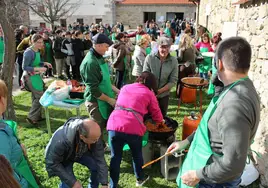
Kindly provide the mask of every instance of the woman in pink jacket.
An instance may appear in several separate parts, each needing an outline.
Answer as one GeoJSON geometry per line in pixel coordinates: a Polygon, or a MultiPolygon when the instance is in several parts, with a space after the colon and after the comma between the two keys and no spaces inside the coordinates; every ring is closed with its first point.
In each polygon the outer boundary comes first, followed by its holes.
{"type": "Polygon", "coordinates": [[[157,92],[157,84],[155,76],[149,72],[143,72],[139,78],[137,79],[137,83],[127,85],[122,88],[119,95],[117,100],[115,109],[110,116],[107,124],[107,128],[111,141],[111,145],[110,182],[110,188],[116,188],[118,183],[120,171],[120,165],[122,157],[123,149],[124,145],[128,144],[132,153],[134,170],[137,179],[136,186],[142,186],[149,178],[149,176],[144,174],[142,167],[143,163],[142,150],[142,136],[146,133],[146,128],[143,122],[143,118],[145,114],[151,114],[152,118],[155,122],[159,123],[163,121],[163,117],[160,109],[155,95],[157,92]]]}

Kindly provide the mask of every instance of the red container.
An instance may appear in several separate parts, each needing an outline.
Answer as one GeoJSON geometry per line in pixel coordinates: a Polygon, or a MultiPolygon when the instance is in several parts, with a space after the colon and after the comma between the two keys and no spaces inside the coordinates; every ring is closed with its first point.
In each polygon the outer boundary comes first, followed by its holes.
{"type": "Polygon", "coordinates": [[[197,128],[201,120],[201,115],[198,115],[197,117],[196,115],[194,119],[192,116],[185,116],[183,122],[183,135],[182,133],[183,140],[185,139],[193,133],[197,128]]]}
{"type": "Polygon", "coordinates": [[[189,88],[185,87],[183,87],[182,90],[181,97],[181,101],[184,103],[196,103],[196,99],[197,95],[196,89],[189,88]]]}

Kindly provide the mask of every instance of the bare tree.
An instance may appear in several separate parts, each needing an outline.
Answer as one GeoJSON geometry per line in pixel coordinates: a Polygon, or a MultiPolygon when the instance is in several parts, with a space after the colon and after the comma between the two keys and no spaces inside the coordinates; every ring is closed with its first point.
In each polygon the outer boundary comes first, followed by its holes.
{"type": "Polygon", "coordinates": [[[32,11],[39,16],[45,21],[50,24],[52,29],[53,29],[54,25],[54,23],[64,17],[68,17],[72,15],[82,3],[82,0],[29,0],[25,0],[25,1],[32,11]]]}
{"type": "Polygon", "coordinates": [[[18,15],[20,11],[19,10],[18,1],[16,0],[0,0],[0,24],[2,28],[4,35],[5,50],[4,57],[4,61],[2,71],[0,76],[2,80],[4,80],[8,88],[7,110],[4,116],[8,119],[16,120],[15,112],[12,99],[13,77],[13,73],[15,65],[15,50],[16,46],[15,42],[14,29],[16,24],[19,17],[18,15]]]}

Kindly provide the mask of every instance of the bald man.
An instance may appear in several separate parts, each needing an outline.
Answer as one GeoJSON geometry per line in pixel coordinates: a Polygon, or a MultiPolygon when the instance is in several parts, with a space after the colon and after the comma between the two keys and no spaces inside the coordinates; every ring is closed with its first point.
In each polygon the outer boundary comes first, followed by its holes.
{"type": "Polygon", "coordinates": [[[45,157],[46,169],[48,173],[49,177],[57,176],[61,179],[60,188],[81,188],[82,184],[76,178],[73,172],[73,166],[74,162],[81,164],[85,166],[91,171],[91,175],[90,182],[87,188],[98,188],[100,183],[102,186],[102,188],[108,188],[108,170],[106,162],[104,158],[103,142],[99,139],[101,134],[100,126],[96,122],[89,119],[74,118],[70,118],[65,124],[56,130],[49,142],[46,148],[45,157]]]}

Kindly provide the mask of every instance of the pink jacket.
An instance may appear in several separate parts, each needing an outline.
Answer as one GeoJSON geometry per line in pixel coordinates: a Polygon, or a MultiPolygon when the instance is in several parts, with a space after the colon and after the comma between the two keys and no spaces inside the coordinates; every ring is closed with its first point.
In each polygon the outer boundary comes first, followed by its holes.
{"type": "Polygon", "coordinates": [[[199,43],[195,44],[195,46],[199,51],[201,47],[202,48],[207,48],[209,52],[213,52],[214,51],[211,46],[210,43],[197,42],[199,43]]]}
{"type": "MultiPolygon", "coordinates": [[[[143,122],[144,115],[148,113],[152,115],[152,119],[156,122],[162,122],[163,118],[156,97],[153,92],[148,89],[145,85],[138,83],[133,83],[135,84],[130,84],[123,87],[120,91],[116,104],[125,108],[130,108],[138,112],[137,117],[143,122]]],[[[131,134],[143,136],[146,131],[145,125],[140,123],[133,113],[128,111],[119,109],[115,109],[110,116],[107,125],[107,130],[109,130],[131,134]]]]}

